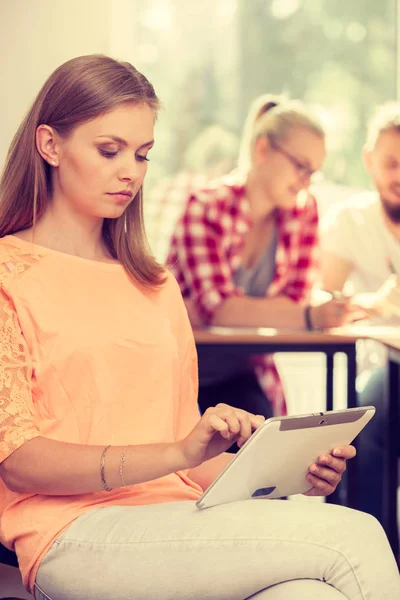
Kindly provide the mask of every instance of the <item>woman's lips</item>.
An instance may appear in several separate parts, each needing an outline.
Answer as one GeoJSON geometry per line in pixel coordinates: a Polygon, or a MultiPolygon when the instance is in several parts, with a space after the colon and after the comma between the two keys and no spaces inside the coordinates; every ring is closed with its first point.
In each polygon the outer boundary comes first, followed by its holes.
{"type": "Polygon", "coordinates": [[[132,194],[130,193],[118,192],[116,193],[109,193],[109,195],[113,197],[116,201],[121,203],[125,203],[129,202],[132,198],[132,194]]]}

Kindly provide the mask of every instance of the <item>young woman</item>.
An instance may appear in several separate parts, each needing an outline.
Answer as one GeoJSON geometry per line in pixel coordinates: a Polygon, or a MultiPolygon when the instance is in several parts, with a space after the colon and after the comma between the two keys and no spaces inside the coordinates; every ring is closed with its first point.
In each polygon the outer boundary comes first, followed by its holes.
{"type": "MultiPolygon", "coordinates": [[[[333,300],[318,306],[310,306],[311,291],[318,278],[319,265],[318,220],[316,201],[308,192],[311,176],[322,167],[325,156],[324,132],[319,124],[300,102],[286,100],[278,96],[263,95],[254,102],[246,121],[240,153],[238,170],[191,194],[172,238],[168,262],[180,285],[194,327],[201,323],[224,326],[240,326],[300,329],[318,329],[340,326],[360,317],[360,311],[346,302],[333,300]]],[[[202,411],[222,401],[268,417],[272,411],[281,415],[286,409],[280,378],[271,356],[255,357],[248,361],[235,351],[216,350],[199,353],[199,369],[200,379],[199,404],[202,411]]]]}
{"type": "MultiPolygon", "coordinates": [[[[130,65],[104,56],[74,58],[57,69],[43,87],[12,143],[0,189],[1,381],[0,411],[1,541],[16,550],[24,581],[37,600],[210,599],[278,598],[287,593],[303,597],[391,600],[399,595],[400,585],[396,565],[381,526],[369,516],[336,506],[274,501],[239,502],[199,512],[193,503],[230,458],[224,452],[235,440],[240,446],[260,424],[263,418],[222,404],[198,416],[196,351],[184,304],[174,279],[157,265],[148,252],[143,230],[141,189],[146,169],[158,102],[151,84],[130,65]]],[[[320,458],[309,470],[310,495],[327,495],[335,489],[354,449],[348,445],[320,458]]]]}

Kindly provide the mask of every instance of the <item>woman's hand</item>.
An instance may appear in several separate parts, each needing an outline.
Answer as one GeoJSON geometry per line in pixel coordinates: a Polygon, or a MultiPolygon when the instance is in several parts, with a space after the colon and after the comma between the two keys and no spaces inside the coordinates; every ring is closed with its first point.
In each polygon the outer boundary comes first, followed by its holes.
{"type": "Polygon", "coordinates": [[[310,312],[311,322],[314,329],[324,329],[340,327],[349,323],[366,318],[368,315],[363,309],[351,302],[351,298],[342,300],[334,299],[317,306],[313,306],[310,312]]]}
{"type": "Polygon", "coordinates": [[[341,480],[342,475],[346,469],[346,460],[353,458],[356,454],[356,449],[350,445],[334,448],[331,453],[323,454],[318,457],[317,463],[312,464],[307,475],[307,479],[313,487],[303,495],[310,496],[326,496],[332,494],[341,480]]]}
{"type": "Polygon", "coordinates": [[[184,458],[184,462],[187,468],[191,469],[210,459],[215,457],[224,452],[236,441],[240,448],[251,435],[253,431],[259,427],[265,420],[263,416],[258,415],[254,415],[243,410],[231,407],[222,403],[214,407],[208,408],[190,434],[184,439],[178,443],[184,458]]]}

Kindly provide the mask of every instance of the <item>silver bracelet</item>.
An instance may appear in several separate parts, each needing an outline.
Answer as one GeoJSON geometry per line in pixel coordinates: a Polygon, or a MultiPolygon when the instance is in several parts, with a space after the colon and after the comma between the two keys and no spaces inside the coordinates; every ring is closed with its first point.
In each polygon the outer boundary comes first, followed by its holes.
{"type": "Polygon", "coordinates": [[[111,446],[112,445],[107,445],[109,446],[104,447],[101,457],[100,468],[101,481],[103,489],[106,491],[112,491],[112,488],[108,487],[105,477],[104,471],[105,461],[105,457],[108,450],[111,446]]]}
{"type": "Polygon", "coordinates": [[[126,458],[126,452],[130,445],[127,445],[123,450],[122,454],[121,455],[119,467],[119,472],[122,485],[123,486],[125,487],[126,485],[123,474],[123,463],[125,462],[126,458]]]}

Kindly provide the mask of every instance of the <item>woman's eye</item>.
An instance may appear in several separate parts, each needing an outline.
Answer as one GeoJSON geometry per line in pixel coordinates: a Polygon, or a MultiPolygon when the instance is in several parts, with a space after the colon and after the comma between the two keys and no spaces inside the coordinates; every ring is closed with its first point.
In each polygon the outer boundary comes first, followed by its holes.
{"type": "Polygon", "coordinates": [[[395,158],[391,158],[383,161],[382,162],[383,167],[387,169],[394,169],[398,168],[399,164],[398,162],[395,158]]]}
{"type": "Polygon", "coordinates": [[[142,155],[136,155],[136,160],[140,161],[139,162],[147,161],[151,160],[146,156],[142,155]]]}
{"type": "Polygon", "coordinates": [[[115,157],[118,153],[119,152],[115,151],[114,152],[103,149],[99,149],[100,154],[104,157],[109,159],[115,157]]]}

